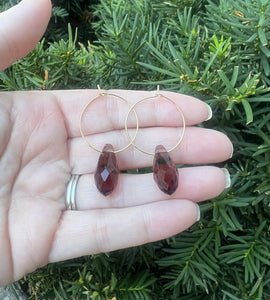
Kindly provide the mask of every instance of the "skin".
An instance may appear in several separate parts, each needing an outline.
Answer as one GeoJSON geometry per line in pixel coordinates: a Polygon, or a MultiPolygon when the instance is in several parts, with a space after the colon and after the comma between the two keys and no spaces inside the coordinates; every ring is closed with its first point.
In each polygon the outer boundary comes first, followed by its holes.
{"type": "MultiPolygon", "coordinates": [[[[108,197],[104,198],[96,189],[93,178],[99,154],[87,146],[81,138],[79,127],[80,114],[85,104],[99,95],[97,90],[63,91],[0,92],[0,171],[0,285],[5,285],[46,264],[86,255],[124,248],[151,242],[166,238],[185,230],[195,222],[198,216],[198,207],[196,203],[217,196],[224,190],[226,183],[224,172],[217,167],[207,166],[183,168],[179,170],[180,184],[176,192],[170,196],[164,194],[156,187],[151,174],[121,174],[115,191],[108,197]],[[82,174],[78,182],[76,196],[78,211],[66,211],[65,206],[65,193],[71,174],[82,174]]],[[[216,131],[192,126],[205,121],[208,117],[209,112],[206,104],[194,98],[169,92],[161,92],[180,106],[185,116],[187,125],[186,132],[180,146],[169,154],[175,163],[191,164],[206,164],[224,161],[232,155],[232,144],[225,135],[216,131]]],[[[36,44],[46,28],[50,15],[51,5],[49,0],[23,0],[20,4],[0,15],[0,70],[8,67],[11,63],[27,54],[36,44]]],[[[82,121],[82,126],[88,141],[100,149],[107,143],[112,143],[116,150],[128,144],[124,128],[125,117],[130,107],[114,96],[105,96],[89,106],[82,121]]],[[[173,105],[161,99],[154,101],[145,101],[136,107],[140,123],[140,129],[135,143],[147,151],[154,151],[156,145],[161,144],[170,149],[176,142],[181,131],[181,118],[173,105]]],[[[140,152],[132,147],[116,155],[120,169],[128,169],[151,166],[153,157],[140,152]]],[[[138,91],[111,90],[111,93],[127,98],[131,104],[156,93],[138,91]]],[[[128,123],[129,133],[133,136],[136,126],[132,113],[128,123]]]]}

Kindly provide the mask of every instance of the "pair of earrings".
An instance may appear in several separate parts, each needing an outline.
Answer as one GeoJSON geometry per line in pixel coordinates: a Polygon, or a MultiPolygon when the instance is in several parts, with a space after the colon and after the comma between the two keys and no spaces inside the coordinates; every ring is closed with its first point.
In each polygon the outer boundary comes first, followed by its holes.
{"type": "Polygon", "coordinates": [[[138,150],[149,155],[154,156],[153,165],[153,177],[160,190],[169,195],[173,194],[177,190],[179,175],[178,170],[168,154],[177,147],[181,142],[183,138],[185,130],[185,119],[182,111],[178,105],[173,101],[159,92],[159,85],[155,96],[144,98],[132,105],[124,98],[118,95],[101,92],[100,88],[98,85],[99,92],[99,96],[88,102],[82,111],[80,118],[80,132],[83,139],[87,145],[96,151],[101,153],[98,162],[96,171],[94,177],[97,188],[105,197],[111,194],[117,185],[118,181],[118,176],[120,172],[115,154],[125,150],[132,145],[138,150]],[[146,101],[157,97],[161,97],[174,105],[180,114],[182,119],[182,133],[175,146],[167,151],[163,145],[156,146],[155,153],[149,152],[142,149],[135,143],[139,128],[139,123],[137,114],[135,107],[142,102],[146,101]],[[102,97],[107,97],[109,96],[115,97],[125,102],[130,108],[127,114],[125,122],[125,128],[126,134],[129,140],[129,144],[119,150],[115,150],[111,144],[106,144],[101,151],[88,142],[84,134],[82,128],[82,119],[89,105],[102,97]],[[128,122],[131,112],[134,113],[136,121],[136,130],[133,137],[130,136],[128,128],[128,122]]]}

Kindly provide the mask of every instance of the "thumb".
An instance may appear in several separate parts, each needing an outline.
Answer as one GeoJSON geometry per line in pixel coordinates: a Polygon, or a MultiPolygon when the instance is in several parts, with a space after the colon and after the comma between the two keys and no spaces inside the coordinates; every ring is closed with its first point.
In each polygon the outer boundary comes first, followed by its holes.
{"type": "Polygon", "coordinates": [[[11,65],[12,63],[28,54],[35,46],[45,31],[50,18],[51,10],[51,4],[50,0],[22,0],[19,4],[0,14],[0,71],[11,65]]]}

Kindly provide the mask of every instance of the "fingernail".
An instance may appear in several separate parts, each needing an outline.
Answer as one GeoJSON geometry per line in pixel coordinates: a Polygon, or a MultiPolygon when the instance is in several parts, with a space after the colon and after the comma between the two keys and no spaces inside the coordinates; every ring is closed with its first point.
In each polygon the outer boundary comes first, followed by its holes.
{"type": "Polygon", "coordinates": [[[200,219],[200,208],[198,204],[196,202],[197,210],[197,217],[196,221],[199,221],[200,219]]]}
{"type": "Polygon", "coordinates": [[[222,168],[222,172],[223,171],[225,176],[225,180],[226,184],[225,183],[225,188],[229,188],[231,185],[231,180],[229,171],[225,168],[222,168]]]}
{"type": "Polygon", "coordinates": [[[211,107],[207,104],[206,103],[208,111],[208,116],[206,120],[207,121],[211,119],[212,117],[212,111],[211,107]]]}
{"type": "Polygon", "coordinates": [[[232,158],[234,150],[234,148],[232,144],[232,149],[231,154],[229,158],[232,158]]]}

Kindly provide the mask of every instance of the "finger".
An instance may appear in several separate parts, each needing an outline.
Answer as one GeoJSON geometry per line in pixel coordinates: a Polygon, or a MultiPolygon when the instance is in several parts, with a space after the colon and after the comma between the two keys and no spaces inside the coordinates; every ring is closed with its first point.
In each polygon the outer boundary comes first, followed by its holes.
{"type": "MultiPolygon", "coordinates": [[[[124,129],[125,119],[130,108],[125,102],[116,97],[109,96],[100,98],[90,104],[84,114],[82,122],[82,127],[85,135],[105,132],[116,129],[124,129]]],[[[160,126],[181,126],[182,122],[182,118],[179,112],[174,105],[162,97],[157,97],[143,102],[135,106],[139,121],[139,127],[160,126]]],[[[69,91],[53,92],[65,118],[69,137],[76,137],[80,136],[79,127],[80,116],[83,108],[89,101],[99,95],[97,90],[85,90],[83,91],[69,91]]],[[[185,117],[186,125],[193,125],[203,122],[211,117],[211,111],[208,105],[201,101],[193,97],[165,91],[161,93],[168,97],[180,107],[185,117]]],[[[116,91],[108,91],[124,98],[132,104],[146,97],[155,96],[155,92],[114,90],[116,91]]],[[[136,128],[136,120],[133,113],[131,113],[128,124],[129,128],[136,128]]]]}
{"type": "Polygon", "coordinates": [[[184,168],[179,169],[179,184],[178,188],[172,196],[166,195],[160,191],[155,182],[152,173],[148,174],[130,175],[132,174],[122,174],[119,176],[118,185],[114,191],[110,196],[106,197],[100,194],[96,188],[93,175],[82,175],[79,180],[76,191],[76,205],[78,210],[84,210],[102,208],[121,208],[142,205],[148,203],[174,198],[183,199],[188,199],[195,202],[198,202],[213,198],[219,195],[230,183],[230,179],[226,170],[215,167],[209,166],[204,166],[200,167],[184,168]]]}
{"type": "Polygon", "coordinates": [[[194,223],[198,216],[198,209],[196,204],[191,201],[185,200],[173,200],[169,201],[162,201],[141,206],[119,209],[110,209],[87,211],[66,211],[63,215],[62,219],[54,239],[49,257],[49,262],[54,262],[86,255],[109,251],[139,245],[167,238],[186,229],[194,223]]]}
{"type": "MultiPolygon", "coordinates": [[[[173,161],[178,164],[200,164],[221,162],[229,158],[232,154],[232,145],[228,137],[221,133],[213,130],[196,127],[187,127],[184,137],[180,145],[174,150],[170,154],[173,161]]],[[[94,172],[96,168],[99,153],[87,146],[81,138],[71,139],[69,144],[70,160],[70,164],[72,169],[72,173],[81,174],[94,172]]],[[[146,129],[141,129],[135,142],[141,148],[147,151],[154,152],[156,146],[160,144],[164,145],[166,149],[173,147],[177,142],[182,131],[178,128],[150,128],[146,129]]],[[[117,155],[117,159],[120,169],[124,170],[128,169],[141,168],[147,166],[151,166],[153,162],[153,156],[141,152],[132,146],[117,155]]],[[[124,147],[128,142],[124,131],[114,131],[112,132],[91,136],[91,142],[97,147],[102,149],[105,143],[111,143],[117,149],[124,147]]]]}
{"type": "Polygon", "coordinates": [[[1,56],[0,65],[0,71],[11,65],[12,63],[28,54],[35,46],[39,39],[40,39],[46,28],[50,17],[51,9],[51,4],[49,0],[22,0],[19,4],[0,14],[0,58],[1,56]]]}

